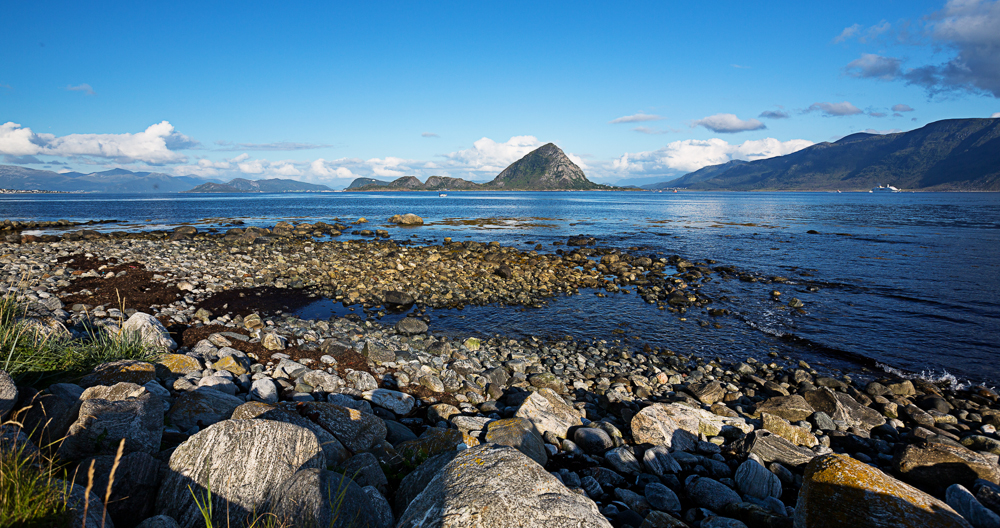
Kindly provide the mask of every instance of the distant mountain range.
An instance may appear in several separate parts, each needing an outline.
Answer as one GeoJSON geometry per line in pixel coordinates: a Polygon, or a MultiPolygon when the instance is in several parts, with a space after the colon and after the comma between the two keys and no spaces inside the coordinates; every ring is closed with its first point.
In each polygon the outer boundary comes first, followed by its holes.
{"type": "Polygon", "coordinates": [[[269,193],[292,192],[308,192],[331,191],[332,189],[325,185],[313,184],[287,179],[277,179],[249,180],[241,178],[236,178],[226,183],[205,183],[189,190],[181,191],[187,193],[269,193]]]}
{"type": "Polygon", "coordinates": [[[913,131],[883,135],[860,133],[847,136],[833,143],[820,143],[788,155],[756,161],[733,161],[725,164],[706,167],[677,179],[644,188],[686,188],[694,190],[837,190],[850,191],[867,190],[879,185],[891,185],[904,190],[941,191],[1000,191],[1000,118],[982,119],[953,119],[934,122],[913,131]]]}
{"type": "Polygon", "coordinates": [[[509,166],[490,182],[484,183],[477,183],[458,178],[432,176],[422,183],[414,176],[403,176],[391,182],[385,182],[368,178],[358,178],[346,189],[350,191],[397,191],[401,190],[420,191],[464,190],[610,190],[616,187],[594,183],[588,180],[581,169],[554,144],[548,143],[529,153],[509,166]]]}
{"type": "Polygon", "coordinates": [[[153,172],[134,172],[122,169],[115,169],[87,174],[76,172],[58,173],[50,171],[32,169],[18,166],[0,165],[0,188],[20,190],[43,190],[69,192],[138,193],[163,193],[180,192],[213,180],[191,176],[171,176],[166,174],[153,172]]]}

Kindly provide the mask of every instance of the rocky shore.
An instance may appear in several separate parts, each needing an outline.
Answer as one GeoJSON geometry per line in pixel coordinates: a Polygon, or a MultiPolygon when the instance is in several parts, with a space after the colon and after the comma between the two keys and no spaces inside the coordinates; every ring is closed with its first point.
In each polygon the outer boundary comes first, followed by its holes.
{"type": "Polygon", "coordinates": [[[614,292],[627,286],[656,308],[724,321],[703,286],[715,280],[782,282],[722,265],[596,247],[588,238],[569,239],[559,253],[541,253],[472,242],[419,245],[394,241],[373,229],[370,240],[339,242],[332,233],[365,228],[358,225],[299,224],[203,233],[193,227],[143,234],[72,232],[56,237],[21,236],[0,248],[2,272],[38,335],[77,340],[97,332],[137,335],[163,354],[153,363],[130,361],[103,364],[85,376],[44,387],[19,386],[0,372],[1,449],[17,444],[51,450],[67,465],[96,468],[94,490],[104,490],[116,471],[107,508],[78,476],[73,491],[79,525],[87,502],[88,526],[204,526],[197,503],[210,497],[216,522],[240,527],[265,512],[291,526],[575,526],[655,527],[1000,526],[1000,436],[1000,397],[984,387],[956,390],[916,379],[861,380],[822,372],[793,357],[765,356],[734,361],[690,356],[660,349],[633,349],[614,342],[437,336],[419,308],[495,303],[530,306],[589,287],[614,292]],[[357,318],[302,320],[289,313],[319,295],[356,305],[372,313],[416,304],[415,314],[390,327],[357,318]],[[122,438],[124,456],[114,462],[122,438]]]}

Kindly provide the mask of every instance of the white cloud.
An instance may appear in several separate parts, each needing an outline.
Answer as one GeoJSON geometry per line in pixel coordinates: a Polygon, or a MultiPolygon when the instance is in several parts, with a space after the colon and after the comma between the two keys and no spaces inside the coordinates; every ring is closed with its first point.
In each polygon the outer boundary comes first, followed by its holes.
{"type": "Polygon", "coordinates": [[[845,42],[844,41],[857,35],[860,31],[862,27],[860,24],[857,23],[845,28],[838,36],[833,39],[834,44],[835,43],[845,42]]]}
{"type": "Polygon", "coordinates": [[[689,140],[675,141],[656,151],[627,153],[612,161],[609,169],[621,176],[644,174],[677,174],[695,171],[706,166],[719,164],[734,160],[758,160],[792,153],[814,144],[806,140],[791,140],[783,142],[773,138],[746,141],[740,144],[731,144],[722,139],[714,138],[707,140],[689,140]]]}
{"type": "Polygon", "coordinates": [[[996,112],[991,115],[991,118],[1000,118],[1000,112],[996,112]]]}
{"type": "Polygon", "coordinates": [[[908,105],[904,104],[896,104],[891,108],[893,112],[910,112],[914,111],[914,109],[908,105]]]}
{"type": "Polygon", "coordinates": [[[640,112],[639,113],[614,119],[609,122],[610,124],[631,123],[640,122],[656,121],[664,119],[661,116],[652,114],[647,114],[640,112]]]}
{"type": "Polygon", "coordinates": [[[759,118],[776,119],[785,119],[790,118],[790,115],[782,109],[777,110],[770,110],[764,111],[758,116],[759,118]]]}
{"type": "Polygon", "coordinates": [[[498,173],[515,161],[543,145],[535,136],[515,136],[503,143],[499,143],[489,138],[484,137],[474,142],[472,148],[458,151],[445,155],[449,162],[450,166],[476,172],[494,172],[498,173]]]}
{"type": "Polygon", "coordinates": [[[174,131],[173,125],[166,121],[149,126],[144,132],[119,134],[72,134],[60,137],[50,134],[36,134],[29,128],[10,122],[0,125],[0,154],[27,155],[42,155],[68,157],[93,157],[111,159],[121,162],[139,161],[154,164],[178,163],[185,161],[186,157],[170,148],[190,148],[197,145],[197,141],[174,131]]]}
{"type": "Polygon", "coordinates": [[[746,131],[751,131],[764,129],[767,127],[762,122],[756,119],[742,120],[733,114],[717,114],[692,122],[692,127],[701,126],[714,132],[719,133],[736,133],[746,131]]]}
{"type": "Polygon", "coordinates": [[[861,57],[848,64],[845,68],[845,72],[851,76],[861,78],[872,78],[889,81],[894,79],[900,76],[902,60],[894,57],[887,57],[874,54],[863,53],[861,57]]]}
{"type": "Polygon", "coordinates": [[[97,94],[90,85],[86,83],[84,83],[76,86],[68,85],[65,90],[72,91],[78,91],[82,92],[86,95],[92,96],[97,94]]]}
{"type": "Polygon", "coordinates": [[[848,116],[862,113],[864,112],[849,102],[845,101],[838,103],[820,102],[812,104],[804,113],[819,111],[828,116],[848,116]]]}

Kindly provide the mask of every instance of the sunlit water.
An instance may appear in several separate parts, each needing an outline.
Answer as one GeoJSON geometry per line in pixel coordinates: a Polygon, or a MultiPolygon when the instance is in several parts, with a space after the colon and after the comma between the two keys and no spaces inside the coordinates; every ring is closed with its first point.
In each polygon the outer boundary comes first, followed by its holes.
{"type": "MultiPolygon", "coordinates": [[[[229,219],[240,219],[248,225],[272,225],[278,220],[321,221],[369,219],[368,228],[387,228],[395,240],[438,243],[445,237],[499,242],[529,250],[541,243],[546,253],[563,247],[551,244],[577,234],[596,236],[601,246],[638,249],[639,254],[679,255],[692,260],[712,259],[766,276],[782,275],[795,283],[785,285],[715,281],[704,290],[711,297],[730,296],[734,301],[719,303],[737,314],[720,320],[722,329],[700,327],[705,315],[691,314],[687,321],[649,305],[633,294],[598,298],[588,291],[579,296],[555,298],[544,308],[480,307],[430,312],[432,331],[621,340],[636,346],[647,344],[709,356],[763,356],[772,349],[836,368],[884,365],[914,373],[951,374],[992,385],[999,379],[1000,301],[1000,193],[639,193],[627,192],[513,193],[449,192],[447,198],[427,193],[341,193],[257,195],[0,195],[0,217],[13,219],[68,220],[117,219],[122,224],[99,227],[106,230],[133,230],[170,227],[187,221],[204,228],[224,226],[229,219]],[[769,299],[772,288],[805,301],[807,315],[794,314],[769,299]],[[411,212],[423,217],[428,226],[401,229],[384,222],[390,215],[411,212]]],[[[303,312],[320,318],[347,311],[345,307],[322,302],[303,312]]]]}

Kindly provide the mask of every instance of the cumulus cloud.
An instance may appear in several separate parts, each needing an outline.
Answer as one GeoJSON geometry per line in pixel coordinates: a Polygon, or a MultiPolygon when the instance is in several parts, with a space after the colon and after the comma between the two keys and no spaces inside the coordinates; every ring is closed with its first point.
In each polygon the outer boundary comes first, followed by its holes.
{"type": "Polygon", "coordinates": [[[611,162],[611,170],[622,176],[645,174],[677,174],[691,172],[707,166],[719,164],[734,160],[756,160],[789,154],[810,146],[812,142],[805,140],[791,140],[783,142],[773,138],[746,141],[741,144],[731,144],[722,139],[715,138],[707,140],[687,140],[675,141],[656,151],[627,153],[611,162]]]}
{"type": "Polygon", "coordinates": [[[763,112],[758,116],[759,118],[776,119],[785,119],[790,118],[790,115],[786,112],[782,110],[769,110],[763,112]]]}
{"type": "Polygon", "coordinates": [[[762,122],[756,119],[742,120],[733,114],[717,114],[692,122],[692,127],[701,126],[714,132],[719,133],[734,133],[764,129],[767,127],[762,122]]]}
{"type": "Polygon", "coordinates": [[[845,67],[845,72],[851,76],[861,78],[872,78],[889,81],[896,79],[900,74],[901,70],[902,60],[894,57],[888,57],[865,53],[860,58],[853,61],[845,67]]]}
{"type": "Polygon", "coordinates": [[[432,132],[423,132],[422,131],[421,136],[427,138],[437,138],[441,137],[437,134],[432,132]]]}
{"type": "Polygon", "coordinates": [[[627,116],[623,116],[612,120],[608,123],[612,124],[631,123],[663,120],[663,117],[653,114],[647,114],[640,112],[639,113],[627,116]]]}
{"type": "Polygon", "coordinates": [[[469,170],[479,172],[500,172],[512,163],[543,144],[535,136],[513,136],[506,142],[500,143],[488,138],[484,137],[474,142],[472,148],[458,151],[445,155],[451,164],[469,170]]]}
{"type": "Polygon", "coordinates": [[[186,157],[172,149],[190,148],[197,145],[197,141],[175,131],[173,126],[167,120],[150,126],[144,132],[119,134],[72,134],[58,137],[52,134],[36,133],[29,128],[10,122],[0,125],[0,154],[19,155],[41,155],[65,157],[89,157],[109,159],[124,163],[139,161],[152,164],[178,163],[185,161],[186,157]]]}
{"type": "Polygon", "coordinates": [[[845,28],[838,36],[833,39],[833,43],[840,43],[854,37],[859,33],[862,28],[861,24],[856,23],[852,25],[845,28]]]}
{"type": "Polygon", "coordinates": [[[907,112],[911,112],[915,110],[908,105],[904,104],[896,104],[891,108],[893,112],[900,112],[898,113],[907,112]]]}
{"type": "Polygon", "coordinates": [[[995,112],[997,113],[994,113],[989,117],[994,118],[1000,118],[1000,112],[995,112]]]}
{"type": "Polygon", "coordinates": [[[812,104],[804,113],[808,113],[816,111],[822,112],[825,116],[849,116],[863,113],[861,110],[849,102],[846,101],[838,103],[820,102],[812,104]]]}
{"type": "Polygon", "coordinates": [[[68,85],[65,90],[72,91],[78,91],[90,96],[96,95],[96,93],[90,85],[86,83],[84,83],[76,86],[68,85]]]}

